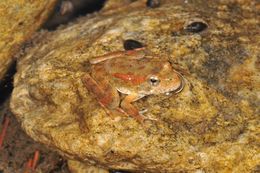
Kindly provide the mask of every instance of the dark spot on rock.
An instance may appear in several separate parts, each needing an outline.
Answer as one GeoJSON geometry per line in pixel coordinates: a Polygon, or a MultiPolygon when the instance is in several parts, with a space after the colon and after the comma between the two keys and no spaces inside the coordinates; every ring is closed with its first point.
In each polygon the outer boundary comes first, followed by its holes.
{"type": "Polygon", "coordinates": [[[24,24],[23,21],[22,21],[17,24],[20,26],[22,26],[24,24]]]}
{"type": "Polygon", "coordinates": [[[62,172],[62,171],[66,166],[67,168],[67,163],[64,159],[60,158],[58,162],[56,163],[54,168],[48,172],[51,173],[62,172]]]}
{"type": "Polygon", "coordinates": [[[4,173],[4,171],[2,170],[0,170],[0,173],[4,173]]]}
{"type": "Polygon", "coordinates": [[[39,164],[44,163],[45,159],[45,156],[40,156],[38,161],[38,165],[41,165],[39,164]]]}
{"type": "Polygon", "coordinates": [[[179,32],[174,31],[176,32],[171,32],[171,36],[176,37],[180,35],[179,32]]]}
{"type": "Polygon", "coordinates": [[[12,157],[13,155],[13,153],[9,151],[8,154],[9,157],[12,157]]]}
{"type": "Polygon", "coordinates": [[[11,93],[13,89],[13,77],[16,71],[16,63],[13,63],[8,70],[6,74],[2,80],[0,80],[0,105],[8,98],[11,93]]]}
{"type": "Polygon", "coordinates": [[[206,27],[208,27],[206,23],[200,22],[192,22],[192,23],[186,26],[185,29],[187,32],[198,33],[206,29],[208,28],[206,27]]]}
{"type": "Polygon", "coordinates": [[[130,39],[126,39],[128,40],[125,40],[123,45],[125,50],[134,50],[135,49],[144,47],[143,44],[135,40],[130,39]]]}
{"type": "Polygon", "coordinates": [[[228,46],[217,46],[211,45],[207,43],[203,43],[202,46],[207,53],[208,53],[208,57],[206,61],[202,64],[203,68],[193,69],[193,72],[198,71],[196,70],[200,71],[197,75],[204,79],[213,87],[217,89],[222,92],[225,96],[230,97],[231,92],[233,91],[226,89],[228,88],[223,88],[223,82],[224,84],[226,79],[227,81],[227,76],[229,75],[229,71],[232,66],[240,64],[243,64],[246,59],[248,55],[247,51],[233,38],[229,40],[227,40],[226,36],[225,38],[221,38],[222,42],[228,46]]]}
{"type": "Polygon", "coordinates": [[[13,164],[10,160],[8,163],[8,167],[12,167],[13,165],[13,164]]]}
{"type": "Polygon", "coordinates": [[[208,69],[205,71],[207,71],[204,75],[204,76],[210,84],[216,85],[220,79],[225,79],[225,75],[226,75],[229,68],[230,68],[230,64],[229,64],[223,60],[219,59],[215,59],[211,58],[213,59],[208,59],[208,61],[203,64],[206,69],[208,69]]]}
{"type": "Polygon", "coordinates": [[[160,0],[147,0],[146,5],[146,6],[151,8],[155,8],[160,6],[160,0]]]}
{"type": "Polygon", "coordinates": [[[260,165],[256,165],[253,170],[252,173],[259,173],[260,171],[260,165]]]}

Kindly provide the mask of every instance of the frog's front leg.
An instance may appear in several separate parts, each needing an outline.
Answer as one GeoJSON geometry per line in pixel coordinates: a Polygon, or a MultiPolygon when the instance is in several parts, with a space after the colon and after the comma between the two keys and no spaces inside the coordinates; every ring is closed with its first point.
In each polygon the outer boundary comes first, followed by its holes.
{"type": "Polygon", "coordinates": [[[146,117],[142,116],[139,112],[139,111],[136,107],[132,105],[132,101],[133,102],[143,97],[144,96],[140,96],[136,94],[129,94],[131,95],[127,95],[121,103],[121,106],[122,110],[126,112],[126,113],[134,118],[140,122],[143,123],[144,120],[147,119],[146,117]]]}
{"type": "Polygon", "coordinates": [[[88,74],[86,74],[82,79],[83,82],[88,91],[92,93],[98,101],[101,106],[110,114],[112,113],[106,109],[115,109],[119,108],[120,100],[119,94],[117,90],[111,87],[108,82],[102,81],[104,82],[99,82],[99,83],[95,80],[88,74]]]}

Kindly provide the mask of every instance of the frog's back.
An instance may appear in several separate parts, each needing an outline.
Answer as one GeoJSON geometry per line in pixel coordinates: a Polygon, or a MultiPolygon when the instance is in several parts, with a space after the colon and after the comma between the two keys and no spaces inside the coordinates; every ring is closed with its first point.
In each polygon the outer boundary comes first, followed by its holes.
{"type": "Polygon", "coordinates": [[[155,74],[159,72],[161,68],[161,63],[157,60],[150,59],[146,58],[138,59],[131,59],[115,58],[117,59],[112,59],[103,63],[105,64],[104,66],[106,70],[109,74],[119,73],[128,74],[138,75],[142,75],[146,76],[150,74],[155,74]]]}
{"type": "Polygon", "coordinates": [[[129,59],[122,57],[118,58],[116,58],[107,60],[93,65],[92,70],[92,77],[96,79],[97,81],[105,83],[110,83],[110,85],[116,88],[122,88],[119,90],[125,90],[125,92],[123,93],[135,92],[141,88],[143,87],[143,83],[145,83],[148,75],[159,73],[163,63],[158,61],[157,59],[146,58],[138,59],[129,59]]]}

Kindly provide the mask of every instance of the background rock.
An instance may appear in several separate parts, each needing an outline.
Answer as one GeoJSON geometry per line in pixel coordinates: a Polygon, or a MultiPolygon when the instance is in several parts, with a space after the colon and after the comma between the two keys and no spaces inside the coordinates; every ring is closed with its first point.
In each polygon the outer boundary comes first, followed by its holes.
{"type": "Polygon", "coordinates": [[[48,20],[44,25],[43,28],[50,29],[48,30],[53,30],[57,28],[58,26],[62,24],[66,24],[76,18],[99,10],[102,8],[105,1],[106,0],[59,0],[55,7],[55,11],[52,14],[48,20]]]}
{"type": "Polygon", "coordinates": [[[0,38],[0,80],[2,81],[5,74],[7,70],[11,65],[14,61],[14,56],[18,51],[22,43],[31,38],[31,35],[38,29],[39,29],[42,24],[47,18],[50,13],[51,13],[54,6],[57,0],[39,0],[28,3],[24,1],[16,0],[2,0],[0,3],[0,26],[1,24],[0,33],[1,33],[0,38]]]}

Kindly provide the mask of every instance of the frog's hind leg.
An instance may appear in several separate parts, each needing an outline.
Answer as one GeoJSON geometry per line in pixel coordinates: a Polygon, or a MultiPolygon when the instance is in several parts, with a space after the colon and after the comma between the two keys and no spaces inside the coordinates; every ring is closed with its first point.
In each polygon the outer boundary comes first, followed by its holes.
{"type": "Polygon", "coordinates": [[[131,116],[141,123],[144,123],[142,122],[146,119],[150,119],[148,118],[147,118],[140,114],[138,109],[134,106],[131,103],[141,98],[140,96],[134,94],[126,96],[122,102],[121,101],[121,106],[122,110],[126,112],[129,116],[131,116]]]}
{"type": "Polygon", "coordinates": [[[97,83],[89,74],[86,74],[82,79],[83,82],[85,86],[88,90],[90,92],[95,96],[99,103],[105,110],[111,114],[109,110],[110,109],[115,109],[119,107],[120,102],[120,98],[119,94],[117,90],[112,88],[109,84],[105,82],[101,83],[97,83]]]}
{"type": "Polygon", "coordinates": [[[100,56],[94,58],[89,60],[89,61],[91,64],[95,64],[111,59],[116,58],[120,58],[120,57],[124,58],[133,59],[140,59],[144,57],[145,55],[144,48],[137,48],[139,49],[124,51],[118,51],[110,53],[100,56]]]}

